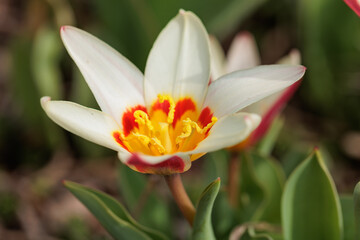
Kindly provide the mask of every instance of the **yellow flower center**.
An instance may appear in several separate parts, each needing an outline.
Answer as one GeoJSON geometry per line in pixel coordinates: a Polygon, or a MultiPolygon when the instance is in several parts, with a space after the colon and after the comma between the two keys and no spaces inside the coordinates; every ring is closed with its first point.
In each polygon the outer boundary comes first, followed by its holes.
{"type": "Polygon", "coordinates": [[[122,116],[123,132],[114,132],[113,136],[118,143],[131,152],[137,152],[149,155],[158,156],[166,154],[171,154],[177,152],[183,152],[192,150],[204,139],[208,136],[209,131],[216,122],[217,118],[213,116],[209,108],[205,108],[199,113],[194,102],[191,98],[184,98],[179,100],[175,103],[174,99],[169,95],[158,95],[157,99],[153,104],[149,112],[142,106],[136,106],[127,110],[122,116]]]}

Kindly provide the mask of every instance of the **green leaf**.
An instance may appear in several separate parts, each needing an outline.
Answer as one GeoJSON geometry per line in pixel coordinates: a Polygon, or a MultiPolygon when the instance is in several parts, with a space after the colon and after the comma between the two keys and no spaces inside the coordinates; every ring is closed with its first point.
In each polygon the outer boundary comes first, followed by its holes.
{"type": "Polygon", "coordinates": [[[159,180],[163,180],[160,176],[152,175],[147,176],[137,172],[122,164],[119,164],[118,171],[118,180],[119,190],[124,199],[125,204],[136,219],[147,226],[161,230],[161,232],[171,234],[171,226],[170,213],[168,205],[162,197],[154,193],[154,189],[158,184],[159,180]]]}
{"type": "Polygon", "coordinates": [[[255,223],[249,222],[250,223],[245,223],[233,229],[232,233],[231,231],[230,239],[249,240],[278,240],[282,239],[282,235],[280,233],[280,228],[269,224],[264,222],[255,223]]]}
{"type": "Polygon", "coordinates": [[[239,211],[238,216],[241,223],[250,221],[258,218],[261,213],[262,209],[261,208],[264,203],[264,196],[265,198],[264,188],[260,182],[255,174],[253,163],[251,157],[248,155],[244,154],[241,159],[240,170],[239,198],[238,209],[239,211]]]}
{"type": "Polygon", "coordinates": [[[317,240],[321,239],[332,240],[337,240],[342,239],[343,231],[343,226],[339,198],[333,181],[322,159],[318,150],[315,150],[293,173],[286,184],[282,200],[282,220],[285,240],[317,240]]]}
{"type": "Polygon", "coordinates": [[[94,215],[100,222],[109,233],[116,239],[168,239],[163,235],[153,230],[143,226],[139,224],[134,220],[120,203],[113,198],[103,193],[70,181],[65,181],[64,184],[94,215]]]}
{"type": "Polygon", "coordinates": [[[259,7],[267,1],[265,0],[250,0],[252,1],[244,0],[232,0],[225,4],[221,2],[223,7],[219,8],[215,13],[212,18],[206,25],[208,28],[209,32],[214,33],[219,36],[223,38],[233,31],[235,26],[243,21],[252,13],[259,7]]]}
{"type": "Polygon", "coordinates": [[[354,240],[355,238],[355,226],[354,203],[353,198],[350,194],[345,196],[340,196],[340,200],[342,211],[343,216],[344,234],[344,240],[354,240]]]}
{"type": "Polygon", "coordinates": [[[229,234],[234,226],[238,224],[235,214],[235,213],[234,209],[230,206],[228,196],[228,192],[223,190],[224,189],[220,189],[213,208],[212,219],[214,232],[217,239],[228,239],[229,234]]]}
{"type": "Polygon", "coordinates": [[[32,59],[32,66],[35,79],[40,95],[45,96],[49,96],[55,99],[60,99],[63,95],[63,90],[61,85],[61,81],[60,62],[63,48],[59,36],[58,31],[46,26],[41,27],[36,36],[34,41],[32,59]]]}
{"type": "Polygon", "coordinates": [[[140,197],[146,186],[147,182],[146,175],[137,172],[129,168],[128,166],[121,164],[118,169],[118,177],[119,191],[121,191],[123,197],[126,205],[132,211],[135,209],[140,197]]]}
{"type": "Polygon", "coordinates": [[[356,238],[357,237],[356,239],[360,239],[360,182],[355,186],[354,193],[354,205],[355,219],[356,238]]]}
{"type": "Polygon", "coordinates": [[[280,207],[281,198],[285,182],[285,175],[280,165],[275,161],[271,158],[262,156],[258,154],[254,153],[251,156],[254,168],[254,172],[256,177],[258,181],[262,186],[264,191],[264,204],[261,205],[261,212],[256,220],[259,220],[277,224],[280,224],[281,220],[281,212],[280,207]]]}
{"type": "Polygon", "coordinates": [[[257,149],[260,154],[264,156],[270,156],[271,153],[273,149],[284,124],[284,119],[280,117],[276,117],[278,118],[275,118],[265,136],[263,137],[258,146],[257,149]]]}
{"type": "Polygon", "coordinates": [[[192,239],[195,240],[201,240],[205,239],[210,240],[215,239],[215,238],[211,222],[211,216],[212,210],[215,200],[220,188],[220,178],[218,178],[207,187],[203,192],[198,203],[195,217],[193,226],[192,239]]]}

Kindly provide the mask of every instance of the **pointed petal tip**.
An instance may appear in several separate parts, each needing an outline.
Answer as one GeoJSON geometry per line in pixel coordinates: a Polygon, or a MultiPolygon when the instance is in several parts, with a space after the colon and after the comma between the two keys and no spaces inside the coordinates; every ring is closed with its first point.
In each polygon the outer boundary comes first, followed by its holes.
{"type": "Polygon", "coordinates": [[[45,96],[41,98],[40,101],[42,107],[45,108],[45,104],[50,101],[51,101],[51,97],[47,96],[45,96]]]}
{"type": "Polygon", "coordinates": [[[236,35],[236,38],[237,40],[245,38],[248,39],[253,38],[253,35],[248,31],[243,31],[239,33],[236,35]]]}
{"type": "Polygon", "coordinates": [[[64,25],[60,27],[60,34],[64,34],[67,30],[75,29],[75,27],[67,25],[64,25]]]}
{"type": "Polygon", "coordinates": [[[179,12],[179,14],[183,15],[187,13],[186,12],[184,9],[180,9],[179,12]]]}

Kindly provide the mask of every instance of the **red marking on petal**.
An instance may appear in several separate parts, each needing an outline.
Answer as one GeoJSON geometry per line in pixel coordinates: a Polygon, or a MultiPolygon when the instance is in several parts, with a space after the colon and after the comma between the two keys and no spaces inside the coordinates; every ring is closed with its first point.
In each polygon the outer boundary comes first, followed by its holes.
{"type": "Polygon", "coordinates": [[[175,128],[177,121],[180,120],[183,115],[188,111],[196,111],[196,107],[195,104],[191,98],[185,98],[181,100],[180,100],[176,103],[173,123],[173,128],[175,128]]]}
{"type": "Polygon", "coordinates": [[[144,173],[148,173],[163,174],[165,175],[175,173],[180,173],[184,172],[185,164],[182,158],[181,158],[177,156],[173,156],[168,159],[156,164],[150,164],[144,161],[136,154],[132,154],[132,155],[128,161],[127,164],[133,166],[138,171],[144,173]]]}
{"type": "Polygon", "coordinates": [[[344,0],[345,3],[360,17],[360,5],[358,1],[356,0],[344,0]]]}
{"type": "Polygon", "coordinates": [[[253,145],[264,136],[271,124],[274,119],[284,107],[285,105],[293,95],[299,86],[300,86],[301,80],[292,85],[286,89],[284,93],[280,96],[264,115],[261,122],[257,128],[253,131],[248,142],[249,145],[253,145]]]}
{"type": "Polygon", "coordinates": [[[167,115],[168,115],[170,108],[170,104],[168,100],[165,100],[165,101],[161,103],[158,101],[155,102],[152,107],[151,110],[153,112],[157,110],[161,110],[167,115]]]}
{"type": "Polygon", "coordinates": [[[135,122],[134,112],[137,110],[141,110],[147,113],[147,111],[145,107],[140,105],[138,105],[134,107],[126,110],[124,113],[122,117],[122,121],[124,134],[126,137],[136,126],[138,129],[138,123],[135,122]]]}
{"type": "Polygon", "coordinates": [[[210,120],[212,120],[213,114],[210,109],[211,108],[207,107],[202,110],[198,119],[198,121],[200,124],[202,128],[206,126],[213,121],[210,120]]]}
{"type": "Polygon", "coordinates": [[[113,136],[116,142],[120,145],[125,149],[128,150],[128,149],[125,145],[121,139],[120,134],[119,132],[115,132],[114,131],[113,136]]]}

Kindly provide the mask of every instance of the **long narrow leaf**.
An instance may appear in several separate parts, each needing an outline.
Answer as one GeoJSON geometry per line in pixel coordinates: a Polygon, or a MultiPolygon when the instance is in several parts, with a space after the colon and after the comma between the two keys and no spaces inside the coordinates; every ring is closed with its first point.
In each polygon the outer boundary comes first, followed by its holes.
{"type": "Polygon", "coordinates": [[[201,240],[205,239],[210,240],[215,239],[215,238],[211,222],[211,215],[214,202],[220,188],[220,178],[218,178],[207,187],[203,192],[200,198],[197,208],[196,216],[195,217],[192,235],[192,240],[201,240]]]}
{"type": "Polygon", "coordinates": [[[113,198],[103,193],[70,181],[65,181],[64,184],[95,216],[109,233],[116,239],[168,239],[163,235],[153,230],[145,227],[137,223],[129,214],[122,205],[113,198]]]}

